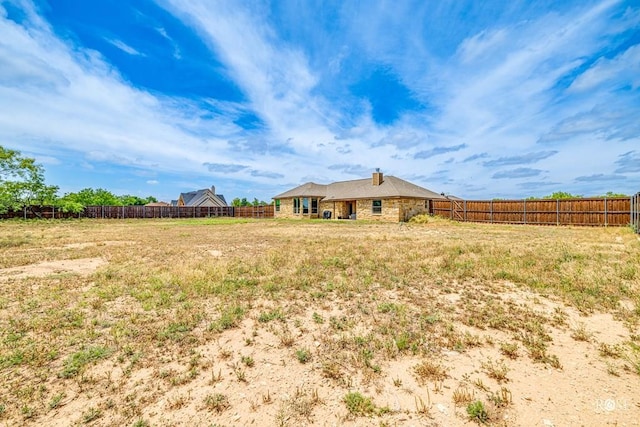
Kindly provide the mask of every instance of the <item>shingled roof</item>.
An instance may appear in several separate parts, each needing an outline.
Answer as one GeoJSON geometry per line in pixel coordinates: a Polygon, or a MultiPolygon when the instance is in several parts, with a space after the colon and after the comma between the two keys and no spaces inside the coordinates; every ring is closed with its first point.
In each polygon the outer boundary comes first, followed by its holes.
{"type": "Polygon", "coordinates": [[[275,199],[280,199],[298,197],[316,197],[320,198],[324,201],[332,201],[364,199],[412,198],[425,199],[446,199],[442,195],[409,182],[393,176],[385,176],[379,185],[372,185],[372,178],[337,182],[325,185],[309,182],[273,197],[275,199]]]}
{"type": "Polygon", "coordinates": [[[185,206],[227,206],[227,202],[222,194],[215,194],[215,187],[212,186],[211,188],[198,190],[184,193],[181,193],[179,199],[181,199],[185,206]]]}

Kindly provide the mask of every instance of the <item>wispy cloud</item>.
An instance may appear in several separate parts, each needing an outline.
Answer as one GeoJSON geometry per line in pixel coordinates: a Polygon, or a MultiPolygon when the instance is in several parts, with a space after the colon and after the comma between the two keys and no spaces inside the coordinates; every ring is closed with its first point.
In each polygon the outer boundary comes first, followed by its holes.
{"type": "Polygon", "coordinates": [[[414,159],[427,159],[439,155],[447,153],[459,151],[467,147],[465,143],[453,146],[445,146],[435,147],[431,149],[417,152],[414,156],[414,159]]]}
{"type": "Polygon", "coordinates": [[[202,165],[206,166],[209,171],[214,172],[222,173],[222,174],[239,172],[248,168],[249,167],[245,165],[235,164],[228,164],[212,163],[206,162],[202,165]]]}
{"type": "Polygon", "coordinates": [[[144,56],[145,55],[122,41],[117,39],[113,39],[105,38],[106,41],[111,44],[117,48],[130,55],[140,56],[144,56]]]}
{"type": "Polygon", "coordinates": [[[346,174],[359,176],[363,177],[371,173],[372,169],[358,164],[336,164],[328,166],[328,169],[334,171],[339,171],[346,174]]]}
{"type": "Polygon", "coordinates": [[[279,179],[284,178],[284,175],[279,173],[273,172],[256,170],[252,170],[250,174],[254,177],[263,177],[271,179],[279,179]]]}
{"type": "Polygon", "coordinates": [[[462,160],[463,163],[471,162],[472,161],[481,159],[489,157],[489,154],[485,152],[481,153],[480,153],[469,156],[462,160]]]}
{"type": "Polygon", "coordinates": [[[531,177],[538,176],[544,171],[539,169],[525,168],[517,168],[511,170],[496,172],[492,177],[496,179],[513,178],[527,178],[531,177]]]}
{"type": "Polygon", "coordinates": [[[531,164],[547,158],[552,156],[558,153],[558,151],[555,150],[551,151],[546,151],[534,152],[526,154],[507,157],[501,157],[497,159],[483,162],[483,165],[488,167],[499,166],[514,165],[527,164],[531,164]]]}
{"type": "Polygon", "coordinates": [[[614,162],[619,167],[614,171],[617,173],[631,173],[640,172],[640,152],[635,151],[630,151],[620,155],[618,159],[614,162]]]}
{"type": "Polygon", "coordinates": [[[617,174],[592,174],[594,175],[576,177],[578,178],[574,179],[579,182],[584,182],[605,181],[618,181],[626,179],[626,176],[617,174]]]}
{"type": "Polygon", "coordinates": [[[526,182],[516,183],[517,187],[528,190],[534,190],[548,187],[552,187],[557,186],[562,184],[560,182],[548,181],[528,181],[526,182]]]}

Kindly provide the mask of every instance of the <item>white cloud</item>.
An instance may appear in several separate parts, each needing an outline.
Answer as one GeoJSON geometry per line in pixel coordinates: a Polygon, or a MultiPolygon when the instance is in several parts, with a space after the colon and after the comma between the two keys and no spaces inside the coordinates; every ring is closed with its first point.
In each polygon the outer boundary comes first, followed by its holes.
{"type": "Polygon", "coordinates": [[[623,86],[629,85],[634,89],[640,88],[640,45],[635,45],[611,59],[603,58],[598,59],[595,64],[577,78],[572,84],[569,90],[576,91],[587,91],[601,85],[607,84],[615,90],[623,86]]]}
{"type": "Polygon", "coordinates": [[[113,39],[105,38],[105,42],[106,41],[114,46],[119,49],[130,55],[140,56],[144,56],[144,54],[143,54],[134,48],[128,45],[122,41],[117,39],[113,39]]]}
{"type": "MultiPolygon", "coordinates": [[[[195,104],[183,99],[162,98],[131,86],[123,80],[119,74],[98,52],[75,46],[69,41],[59,39],[28,3],[24,3],[27,19],[19,25],[8,19],[0,18],[0,100],[0,139],[9,145],[28,147],[31,152],[47,152],[53,144],[60,150],[84,153],[91,161],[111,161],[121,164],[148,167],[155,165],[166,171],[183,171],[186,164],[191,172],[199,171],[207,173],[202,163],[209,161],[232,161],[237,154],[224,151],[228,141],[242,130],[229,119],[222,117],[209,118],[204,122],[198,118],[205,115],[195,104]]],[[[247,162],[254,167],[255,160],[247,162]]]]}
{"type": "Polygon", "coordinates": [[[157,180],[147,180],[146,183],[150,185],[155,185],[159,184],[159,181],[157,180]]]}

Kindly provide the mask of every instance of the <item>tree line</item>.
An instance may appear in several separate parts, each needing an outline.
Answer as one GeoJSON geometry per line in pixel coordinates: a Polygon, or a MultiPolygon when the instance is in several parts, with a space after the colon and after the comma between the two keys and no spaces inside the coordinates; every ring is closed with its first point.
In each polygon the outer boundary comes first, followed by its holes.
{"type": "Polygon", "coordinates": [[[45,206],[54,206],[66,212],[73,212],[77,213],[83,210],[85,206],[98,205],[142,205],[152,202],[157,202],[157,198],[150,196],[145,198],[129,195],[116,195],[107,190],[86,188],[77,192],[72,192],[59,196],[59,186],[45,184],[43,167],[35,162],[35,159],[23,156],[19,151],[7,149],[0,145],[0,213],[4,213],[10,210],[19,210],[25,207],[34,205],[45,206]]]}

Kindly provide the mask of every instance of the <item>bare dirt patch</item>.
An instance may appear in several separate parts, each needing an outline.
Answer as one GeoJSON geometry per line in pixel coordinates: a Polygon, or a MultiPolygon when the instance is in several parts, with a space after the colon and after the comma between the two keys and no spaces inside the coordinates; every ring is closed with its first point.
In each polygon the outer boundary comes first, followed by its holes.
{"type": "Polygon", "coordinates": [[[83,258],[81,259],[72,259],[66,260],[46,261],[19,267],[0,269],[0,281],[4,280],[31,277],[43,277],[51,275],[64,274],[90,275],[100,267],[108,263],[104,259],[98,258],[83,258]]]}

